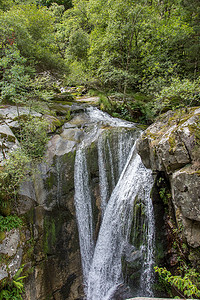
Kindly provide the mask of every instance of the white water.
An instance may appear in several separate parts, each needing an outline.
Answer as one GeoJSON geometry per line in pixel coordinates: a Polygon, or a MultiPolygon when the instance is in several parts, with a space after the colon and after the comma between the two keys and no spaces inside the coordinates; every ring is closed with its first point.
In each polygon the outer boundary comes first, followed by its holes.
{"type": "Polygon", "coordinates": [[[101,111],[98,109],[94,107],[90,107],[86,109],[91,121],[97,122],[101,122],[106,125],[107,123],[109,126],[116,127],[122,127],[133,128],[135,125],[131,122],[125,121],[118,118],[111,117],[110,115],[106,113],[101,111]]]}
{"type": "Polygon", "coordinates": [[[75,164],[75,172],[74,176],[75,186],[75,200],[77,223],[78,221],[79,239],[80,247],[82,263],[82,268],[83,272],[84,282],[86,285],[94,251],[94,242],[93,223],[93,219],[91,199],[91,194],[89,184],[87,165],[85,150],[82,146],[77,151],[76,155],[75,164]]]}
{"type": "Polygon", "coordinates": [[[143,296],[154,297],[152,289],[154,278],[153,274],[154,274],[153,270],[154,260],[154,253],[155,233],[155,222],[153,209],[153,205],[149,198],[149,195],[146,194],[144,198],[145,202],[145,211],[147,220],[146,237],[146,241],[144,241],[144,244],[146,244],[145,254],[143,266],[143,271],[141,276],[140,285],[140,292],[143,296]]]}
{"type": "MultiPolygon", "coordinates": [[[[111,145],[110,140],[102,136],[104,129],[100,129],[95,122],[99,122],[103,125],[107,125],[117,127],[135,127],[132,123],[117,120],[93,108],[87,110],[91,121],[95,124],[93,130],[87,133],[87,139],[77,149],[75,164],[75,199],[76,213],[79,232],[80,249],[81,253],[86,300],[106,300],[115,299],[114,295],[119,286],[124,282],[121,263],[122,257],[130,258],[135,250],[134,246],[129,244],[130,234],[133,218],[133,207],[136,196],[143,199],[146,208],[145,214],[147,219],[146,234],[143,244],[144,260],[140,283],[138,290],[142,291],[141,296],[153,296],[152,289],[152,275],[153,259],[154,237],[155,228],[152,203],[150,197],[150,192],[153,181],[151,171],[147,170],[142,163],[140,158],[133,146],[127,161],[128,154],[134,142],[135,138],[133,132],[129,132],[122,128],[120,133],[111,145]],[[101,202],[102,216],[103,218],[95,248],[93,224],[92,201],[89,183],[89,177],[85,150],[88,145],[98,137],[98,151],[99,179],[101,202]],[[109,195],[113,189],[112,196],[109,195]],[[110,181],[107,175],[110,174],[110,181]],[[116,186],[116,180],[119,179],[116,186]]],[[[138,136],[138,130],[135,135],[138,136]]]]}
{"type": "Polygon", "coordinates": [[[124,129],[121,128],[113,130],[114,146],[111,147],[110,138],[112,141],[112,137],[107,136],[106,132],[101,134],[98,140],[98,154],[99,176],[100,193],[101,199],[101,204],[102,216],[104,215],[105,209],[111,193],[115,187],[120,175],[122,172],[127,160],[129,154],[132,147],[134,143],[137,138],[138,132],[131,131],[123,128],[124,129]],[[109,173],[110,175],[110,181],[109,178],[109,173]]]}
{"type": "Polygon", "coordinates": [[[88,278],[87,288],[87,292],[86,294],[87,300],[101,300],[112,299],[112,296],[119,286],[123,281],[121,260],[124,250],[129,243],[129,239],[133,214],[133,206],[135,198],[142,191],[145,195],[149,195],[152,185],[152,181],[151,172],[144,167],[139,156],[136,152],[134,146],[131,154],[116,186],[111,196],[106,209],[100,230],[88,278]]]}
{"type": "Polygon", "coordinates": [[[98,156],[99,174],[100,189],[101,203],[101,207],[102,215],[103,217],[106,207],[109,197],[109,191],[107,175],[106,170],[106,163],[104,157],[105,156],[104,149],[104,141],[102,136],[101,135],[98,141],[98,156]]]}

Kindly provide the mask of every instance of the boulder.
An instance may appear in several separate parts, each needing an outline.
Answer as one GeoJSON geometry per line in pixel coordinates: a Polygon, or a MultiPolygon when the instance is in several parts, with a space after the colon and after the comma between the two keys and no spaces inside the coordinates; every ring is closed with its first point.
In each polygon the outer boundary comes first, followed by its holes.
{"type": "Polygon", "coordinates": [[[167,178],[170,183],[173,203],[178,224],[181,220],[183,227],[183,233],[189,245],[194,248],[200,246],[200,188],[200,130],[200,108],[190,108],[188,109],[181,109],[177,111],[169,111],[163,115],[145,131],[138,142],[137,147],[139,153],[146,167],[151,169],[156,172],[164,172],[167,178]]]}
{"type": "Polygon", "coordinates": [[[0,165],[2,165],[4,159],[8,158],[8,154],[14,150],[18,147],[19,147],[19,144],[15,136],[12,131],[9,127],[9,126],[4,123],[2,124],[0,124],[0,165]]]}
{"type": "Polygon", "coordinates": [[[8,256],[9,257],[11,257],[15,255],[17,251],[18,246],[20,241],[20,234],[18,229],[14,229],[7,233],[5,238],[0,245],[0,254],[4,254],[8,256]]]}

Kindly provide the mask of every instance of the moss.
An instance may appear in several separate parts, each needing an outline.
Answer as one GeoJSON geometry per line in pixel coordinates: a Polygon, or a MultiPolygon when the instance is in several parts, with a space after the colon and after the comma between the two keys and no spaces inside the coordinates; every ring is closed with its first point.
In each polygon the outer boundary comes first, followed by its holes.
{"type": "Polygon", "coordinates": [[[1,199],[0,200],[1,200],[0,205],[0,214],[6,217],[7,215],[8,217],[11,213],[11,203],[9,201],[5,201],[1,199]]]}
{"type": "Polygon", "coordinates": [[[49,218],[45,218],[44,223],[44,253],[46,254],[50,254],[52,250],[52,249],[55,245],[56,241],[56,229],[55,224],[53,218],[51,221],[49,218]]]}
{"type": "Polygon", "coordinates": [[[190,133],[194,135],[196,142],[196,144],[200,145],[200,116],[198,116],[199,120],[194,123],[190,125],[188,125],[188,127],[190,131],[190,133]]]}
{"type": "Polygon", "coordinates": [[[6,237],[6,233],[1,231],[0,232],[0,243],[2,243],[2,242],[5,238],[6,237]]]}
{"type": "Polygon", "coordinates": [[[46,184],[48,188],[48,190],[52,189],[56,182],[56,179],[53,173],[51,172],[49,176],[46,180],[46,184]]]}
{"type": "Polygon", "coordinates": [[[72,106],[75,102],[76,104],[76,101],[71,102],[73,101],[54,101],[54,103],[58,104],[62,104],[63,106],[66,105],[72,106]]]}
{"type": "Polygon", "coordinates": [[[57,119],[54,119],[52,123],[53,128],[56,128],[62,126],[61,121],[57,119]]]}
{"type": "Polygon", "coordinates": [[[173,154],[176,148],[176,142],[175,137],[173,133],[171,133],[168,139],[170,147],[169,152],[171,153],[172,151],[172,155],[173,154]]]}
{"type": "Polygon", "coordinates": [[[15,143],[15,139],[16,140],[14,136],[9,135],[7,138],[8,141],[11,142],[15,143]]]}
{"type": "Polygon", "coordinates": [[[70,121],[72,118],[70,110],[69,110],[66,115],[65,119],[66,121],[70,121]]]}
{"type": "Polygon", "coordinates": [[[7,134],[3,133],[0,133],[0,138],[2,138],[0,139],[7,138],[7,134]]]}
{"type": "Polygon", "coordinates": [[[63,93],[62,93],[54,95],[53,100],[58,101],[70,101],[74,100],[74,97],[71,93],[65,92],[63,93]]]}

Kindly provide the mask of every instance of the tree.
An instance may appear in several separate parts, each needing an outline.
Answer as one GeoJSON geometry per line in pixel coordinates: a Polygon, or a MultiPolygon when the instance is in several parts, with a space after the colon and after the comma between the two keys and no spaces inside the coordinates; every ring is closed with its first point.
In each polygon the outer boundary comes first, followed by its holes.
{"type": "Polygon", "coordinates": [[[73,6],[72,4],[72,0],[39,0],[38,2],[42,5],[44,5],[48,7],[49,7],[53,4],[55,3],[59,5],[63,5],[65,9],[66,10],[72,7],[73,6]]]}
{"type": "Polygon", "coordinates": [[[0,14],[0,18],[1,40],[6,40],[10,36],[14,35],[15,42],[20,52],[23,57],[27,58],[29,63],[34,63],[37,67],[37,69],[44,70],[50,69],[51,70],[63,70],[64,66],[65,66],[64,62],[59,54],[59,50],[56,45],[55,40],[54,19],[51,12],[45,7],[39,7],[35,4],[23,4],[14,6],[8,11],[0,14]]]}

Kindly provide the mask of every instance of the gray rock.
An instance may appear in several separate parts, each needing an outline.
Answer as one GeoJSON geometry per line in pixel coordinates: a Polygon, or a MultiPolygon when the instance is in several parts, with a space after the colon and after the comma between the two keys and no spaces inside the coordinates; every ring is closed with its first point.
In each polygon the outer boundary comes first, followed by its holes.
{"type": "Polygon", "coordinates": [[[31,208],[33,208],[36,202],[37,201],[35,192],[34,185],[32,181],[27,181],[22,183],[20,188],[17,209],[18,214],[24,214],[31,210],[31,208]]]}
{"type": "Polygon", "coordinates": [[[0,281],[5,278],[8,277],[7,267],[8,266],[4,265],[0,267],[0,281]]]}
{"type": "MultiPolygon", "coordinates": [[[[7,123],[11,122],[16,118],[18,117],[18,113],[17,108],[16,106],[8,106],[4,108],[0,108],[0,114],[5,118],[7,123]]],[[[30,109],[25,107],[19,107],[19,115],[30,115],[35,117],[39,117],[43,116],[41,114],[34,111],[30,111],[30,109]]]]}
{"type": "Polygon", "coordinates": [[[9,127],[9,126],[4,123],[0,125],[0,164],[2,164],[3,160],[7,158],[8,158],[8,154],[14,150],[19,147],[19,144],[15,136],[9,127]]]}
{"type": "Polygon", "coordinates": [[[182,111],[178,112],[171,112],[171,111],[167,113],[154,123],[144,132],[137,145],[138,152],[139,152],[146,167],[151,168],[154,170],[163,171],[169,174],[189,163],[193,162],[198,158],[200,153],[197,149],[198,144],[195,130],[197,131],[199,130],[197,124],[200,118],[199,109],[190,109],[189,112],[182,111]]]}
{"type": "Polygon", "coordinates": [[[188,243],[191,247],[196,248],[200,246],[200,222],[193,221],[189,219],[183,217],[182,220],[184,228],[184,234],[186,238],[188,243]]]}
{"type": "Polygon", "coordinates": [[[18,229],[14,229],[7,233],[6,237],[0,245],[0,253],[8,255],[8,257],[11,257],[16,254],[18,246],[20,241],[20,236],[19,231],[18,229]]]}
{"type": "Polygon", "coordinates": [[[8,266],[10,275],[13,277],[19,269],[21,264],[23,251],[22,248],[19,248],[15,256],[12,260],[8,266]]]}
{"type": "Polygon", "coordinates": [[[146,167],[151,168],[155,171],[164,171],[167,176],[171,186],[172,198],[175,210],[177,222],[181,221],[183,225],[183,235],[191,247],[195,248],[200,246],[200,175],[200,164],[199,160],[200,156],[199,137],[200,108],[191,108],[187,110],[182,109],[174,112],[170,111],[162,116],[144,132],[137,145],[138,152],[139,152],[146,167]]]}
{"type": "Polygon", "coordinates": [[[180,208],[183,215],[183,216],[192,220],[199,221],[200,223],[200,188],[199,190],[200,184],[200,178],[198,174],[196,173],[192,173],[193,171],[190,167],[186,167],[176,172],[172,175],[171,182],[173,200],[175,205],[180,208]]]}
{"type": "Polygon", "coordinates": [[[73,141],[77,143],[78,143],[82,140],[81,139],[83,136],[84,135],[82,130],[76,128],[73,128],[69,129],[64,129],[64,130],[61,135],[62,138],[67,140],[69,141],[73,141]]]}

